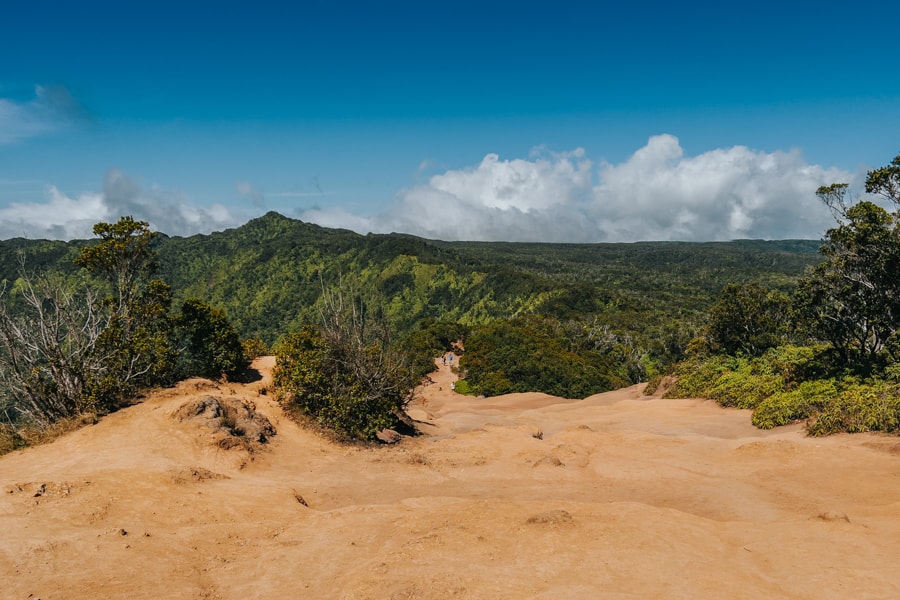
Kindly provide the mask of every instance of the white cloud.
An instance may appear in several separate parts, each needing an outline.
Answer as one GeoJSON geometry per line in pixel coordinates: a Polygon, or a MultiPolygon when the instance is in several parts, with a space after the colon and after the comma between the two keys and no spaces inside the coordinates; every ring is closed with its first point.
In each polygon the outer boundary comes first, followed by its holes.
{"type": "MultiPolygon", "coordinates": [[[[654,136],[622,164],[603,163],[595,170],[582,149],[556,155],[540,151],[530,159],[501,160],[496,154],[488,154],[477,167],[451,171],[431,177],[427,184],[402,191],[387,211],[372,218],[348,217],[342,225],[360,231],[400,231],[437,239],[579,242],[659,240],[702,240],[819,238],[832,223],[831,215],[814,196],[818,186],[836,181],[852,181],[851,173],[807,164],[798,151],[766,153],[740,146],[714,150],[692,157],[685,156],[678,139],[670,135],[654,136]]],[[[328,221],[333,227],[339,220],[333,212],[328,221]]],[[[305,216],[314,221],[318,216],[312,212],[305,216]]]]}
{"type": "Polygon", "coordinates": [[[850,173],[808,165],[798,151],[767,153],[754,151],[742,146],[710,151],[694,157],[685,157],[677,139],[666,134],[652,138],[626,162],[618,165],[605,164],[600,167],[591,212],[602,240],[728,240],[740,238],[786,239],[791,238],[818,238],[833,223],[830,214],[814,195],[820,185],[836,181],[849,181],[853,177],[850,173]]]}
{"type": "MultiPolygon", "coordinates": [[[[833,224],[831,213],[814,197],[817,186],[843,180],[859,189],[859,177],[843,171],[807,164],[799,151],[765,153],[740,146],[686,156],[677,138],[670,135],[654,136],[623,163],[594,165],[582,149],[557,154],[539,148],[526,159],[504,159],[490,153],[477,165],[432,176],[423,184],[401,191],[386,210],[373,216],[358,215],[336,205],[305,208],[288,215],[325,226],[365,232],[404,232],[432,239],[582,242],[659,240],[703,240],[818,238],[833,224]]],[[[18,202],[0,210],[0,239],[19,236],[57,239],[90,238],[93,224],[127,215],[150,222],[153,229],[175,236],[205,233],[239,225],[264,210],[266,196],[302,196],[306,193],[284,192],[265,195],[247,181],[237,182],[236,191],[252,202],[237,213],[222,205],[195,206],[179,190],[144,189],[117,169],[108,172],[102,192],[85,192],[72,197],[53,187],[47,189],[45,201],[38,203],[18,202]]]]}
{"type": "Polygon", "coordinates": [[[51,186],[46,190],[46,202],[36,203],[15,202],[4,208],[0,208],[0,239],[23,237],[35,239],[85,239],[93,237],[92,228],[99,221],[114,221],[124,215],[130,215],[139,220],[149,221],[151,229],[171,235],[190,235],[210,232],[236,226],[247,220],[247,215],[236,216],[226,207],[219,204],[202,207],[192,206],[181,193],[155,187],[145,190],[119,170],[113,169],[106,176],[102,192],[84,192],[72,197],[51,186]]]}
{"type": "Polygon", "coordinates": [[[399,231],[440,239],[489,240],[493,239],[546,241],[560,235],[568,236],[574,230],[585,236],[590,233],[583,230],[583,211],[591,199],[591,162],[585,158],[583,150],[579,149],[569,153],[541,155],[532,160],[502,160],[495,154],[488,154],[477,167],[432,176],[428,183],[402,192],[389,211],[370,219],[371,229],[377,231],[399,231]]]}
{"type": "Polygon", "coordinates": [[[102,194],[87,192],[71,198],[62,193],[57,188],[50,186],[46,193],[47,199],[46,203],[11,203],[8,207],[0,209],[0,239],[19,237],[46,239],[62,239],[87,238],[92,236],[92,227],[94,223],[107,219],[107,211],[102,194]]]}

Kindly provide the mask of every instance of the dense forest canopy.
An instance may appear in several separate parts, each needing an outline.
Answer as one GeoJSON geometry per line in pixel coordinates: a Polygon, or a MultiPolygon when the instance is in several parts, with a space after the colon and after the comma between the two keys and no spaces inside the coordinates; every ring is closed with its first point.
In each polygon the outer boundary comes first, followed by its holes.
{"type": "MultiPolygon", "coordinates": [[[[437,242],[400,234],[362,235],[346,230],[325,228],[270,213],[235,229],[184,238],[161,235],[155,240],[160,278],[170,285],[175,304],[193,297],[226,311],[237,332],[244,338],[259,337],[271,345],[281,336],[316,318],[322,290],[339,282],[383,303],[391,322],[399,332],[409,331],[424,317],[473,324],[540,313],[562,319],[600,319],[628,331],[643,332],[673,321],[692,328],[728,283],[754,283],[789,293],[804,270],[820,261],[818,241],[745,241],[706,243],[566,244],[437,242]]],[[[29,270],[77,271],[72,261],[90,241],[56,242],[15,239],[0,242],[0,281],[17,281],[20,252],[24,252],[29,270]]]]}

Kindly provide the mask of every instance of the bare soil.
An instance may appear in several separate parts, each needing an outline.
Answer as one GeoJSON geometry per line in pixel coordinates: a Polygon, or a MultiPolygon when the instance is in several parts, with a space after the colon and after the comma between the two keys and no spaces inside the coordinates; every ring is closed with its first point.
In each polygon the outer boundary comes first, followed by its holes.
{"type": "Polygon", "coordinates": [[[5,599],[172,598],[246,599],[251,598],[439,599],[458,598],[898,598],[900,588],[900,438],[869,435],[806,438],[801,424],[763,432],[752,427],[748,413],[696,399],[670,400],[642,396],[640,385],[574,402],[537,393],[478,399],[455,394],[449,387],[455,376],[441,363],[409,411],[425,435],[378,448],[340,446],[289,421],[266,388],[270,383],[271,358],[256,363],[265,379],[245,385],[190,380],[44,446],[0,457],[0,597],[5,599]]]}

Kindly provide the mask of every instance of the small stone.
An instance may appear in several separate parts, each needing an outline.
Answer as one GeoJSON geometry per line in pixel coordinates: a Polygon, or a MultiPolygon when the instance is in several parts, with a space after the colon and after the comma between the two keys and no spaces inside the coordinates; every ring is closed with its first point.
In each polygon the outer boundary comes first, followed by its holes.
{"type": "Polygon", "coordinates": [[[376,433],[377,439],[384,443],[389,444],[394,444],[400,441],[402,436],[397,432],[393,430],[389,429],[384,429],[376,433]]]}

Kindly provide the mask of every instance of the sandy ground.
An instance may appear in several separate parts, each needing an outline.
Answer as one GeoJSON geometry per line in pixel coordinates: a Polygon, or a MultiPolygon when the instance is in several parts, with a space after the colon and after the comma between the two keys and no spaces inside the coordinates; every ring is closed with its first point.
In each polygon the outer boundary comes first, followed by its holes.
{"type": "MultiPolygon", "coordinates": [[[[708,401],[643,398],[637,386],[575,402],[533,393],[477,400],[452,393],[450,369],[441,366],[410,411],[426,434],[387,448],[340,447],[286,420],[271,396],[260,393],[268,381],[239,386],[192,380],[49,444],[0,457],[0,595],[3,599],[158,598],[434,598],[899,598],[900,586],[900,438],[865,435],[806,438],[800,425],[764,432],[751,427],[748,412],[723,409],[708,401]],[[173,413],[186,402],[210,396],[251,400],[279,431],[259,452],[217,447],[212,431],[200,422],[174,420],[173,413]]],[[[267,374],[271,358],[257,364],[267,374]]]]}

